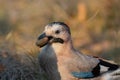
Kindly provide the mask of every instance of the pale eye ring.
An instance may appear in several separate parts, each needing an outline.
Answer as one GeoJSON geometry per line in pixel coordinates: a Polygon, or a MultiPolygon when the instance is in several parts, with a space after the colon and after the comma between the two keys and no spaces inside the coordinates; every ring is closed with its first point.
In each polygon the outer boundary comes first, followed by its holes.
{"type": "Polygon", "coordinates": [[[61,31],[57,30],[56,29],[55,34],[59,34],[60,32],[61,31]]]}

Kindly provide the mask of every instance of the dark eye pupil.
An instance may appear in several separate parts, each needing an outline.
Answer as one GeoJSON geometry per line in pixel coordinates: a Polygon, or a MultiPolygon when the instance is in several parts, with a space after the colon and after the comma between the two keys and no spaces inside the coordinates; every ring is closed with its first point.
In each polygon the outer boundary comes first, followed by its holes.
{"type": "Polygon", "coordinates": [[[58,30],[54,33],[59,34],[61,32],[58,30]]]}

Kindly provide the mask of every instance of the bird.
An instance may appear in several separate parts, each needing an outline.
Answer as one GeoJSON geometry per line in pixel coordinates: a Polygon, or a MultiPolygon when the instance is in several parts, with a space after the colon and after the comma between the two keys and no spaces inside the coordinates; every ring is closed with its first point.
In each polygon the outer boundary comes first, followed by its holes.
{"type": "MultiPolygon", "coordinates": [[[[39,35],[37,39],[36,44],[39,48],[41,48],[40,52],[38,57],[39,63],[41,67],[44,71],[48,79],[49,80],[85,80],[93,80],[98,77],[102,74],[106,73],[107,72],[111,72],[116,70],[119,69],[119,65],[115,63],[111,63],[110,61],[105,60],[105,59],[93,56],[87,55],[79,51],[74,48],[72,39],[71,34],[70,28],[66,23],[62,22],[52,22],[48,24],[45,27],[44,31],[39,35]],[[102,67],[105,67],[105,70],[102,70],[102,67]]],[[[96,79],[99,80],[101,79],[96,79]]]]}

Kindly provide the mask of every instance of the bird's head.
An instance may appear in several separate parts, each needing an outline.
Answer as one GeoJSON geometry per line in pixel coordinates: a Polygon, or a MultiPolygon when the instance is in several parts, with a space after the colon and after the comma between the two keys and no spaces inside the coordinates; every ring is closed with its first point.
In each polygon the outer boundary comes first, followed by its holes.
{"type": "Polygon", "coordinates": [[[71,35],[69,27],[64,23],[62,22],[53,22],[45,26],[45,30],[43,32],[38,38],[36,44],[37,46],[42,47],[46,45],[47,44],[51,44],[58,43],[62,44],[69,41],[71,37],[70,38],[71,35]]]}

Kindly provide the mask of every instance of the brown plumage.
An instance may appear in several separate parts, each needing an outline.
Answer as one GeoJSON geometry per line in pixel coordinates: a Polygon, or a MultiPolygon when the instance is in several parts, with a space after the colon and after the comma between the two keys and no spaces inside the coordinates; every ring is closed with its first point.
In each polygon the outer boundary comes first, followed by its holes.
{"type": "Polygon", "coordinates": [[[45,28],[44,32],[39,36],[37,41],[36,44],[37,46],[42,47],[43,47],[41,51],[40,52],[39,57],[39,61],[40,65],[46,73],[48,77],[48,80],[75,80],[80,78],[92,78],[96,77],[100,75],[100,65],[106,66],[110,68],[107,70],[116,70],[118,67],[118,65],[114,64],[112,64],[101,59],[91,56],[90,56],[83,54],[75,49],[73,46],[71,36],[70,30],[68,26],[64,23],[60,22],[54,22],[49,24],[48,24],[45,28]],[[83,75],[83,77],[81,75],[77,77],[76,73],[79,73],[83,75]],[[75,74],[71,74],[74,72],[76,72],[75,74]],[[104,65],[104,63],[106,64],[108,65],[104,65]],[[88,74],[87,76],[85,75],[88,74]]]}

